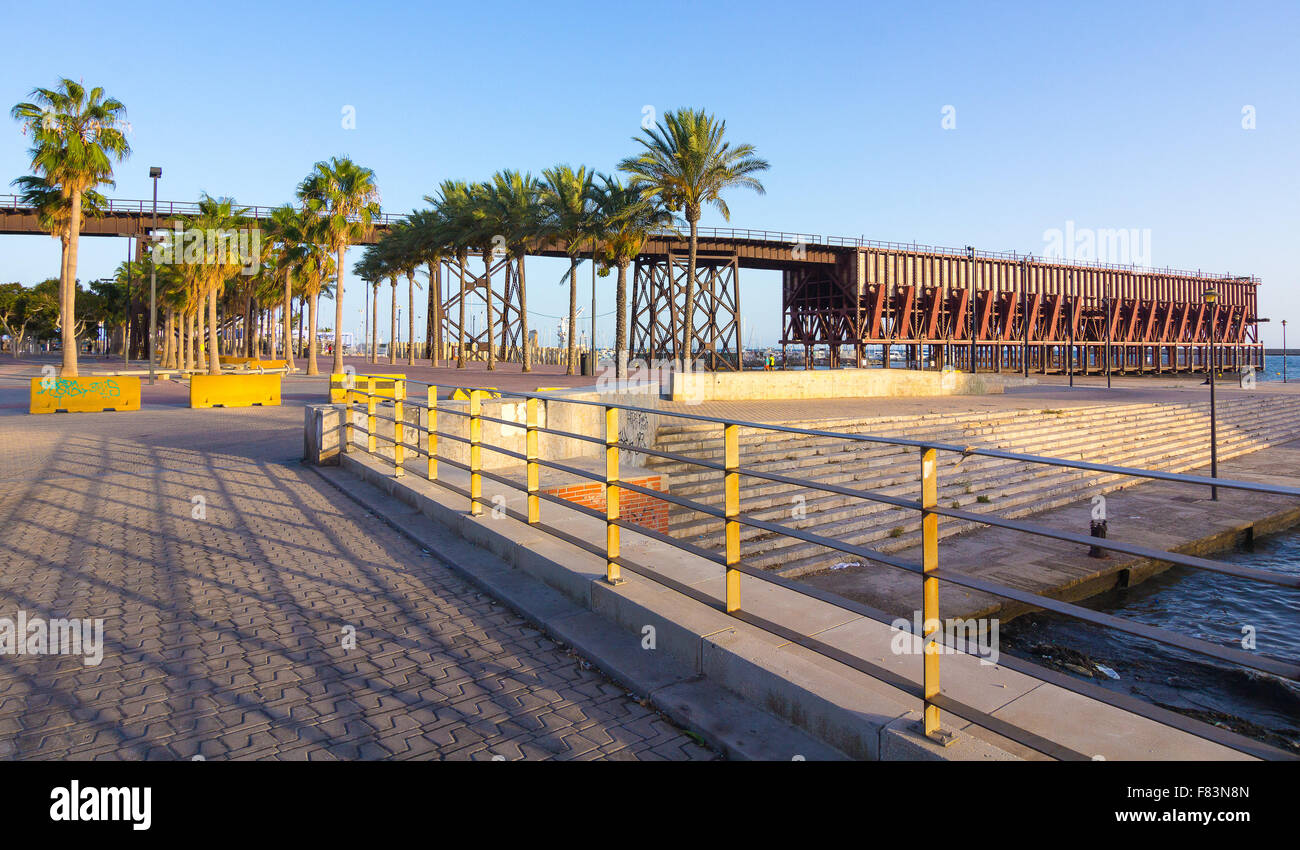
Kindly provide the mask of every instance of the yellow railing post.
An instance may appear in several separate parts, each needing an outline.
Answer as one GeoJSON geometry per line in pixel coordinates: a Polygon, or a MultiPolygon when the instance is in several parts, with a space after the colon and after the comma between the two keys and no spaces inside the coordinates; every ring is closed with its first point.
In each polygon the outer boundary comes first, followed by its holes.
{"type": "Polygon", "coordinates": [[[740,563],[740,523],[734,519],[739,513],[739,474],[736,470],[739,465],[739,425],[725,424],[724,429],[724,501],[725,561],[726,565],[725,582],[725,609],[728,613],[739,611],[741,607],[740,588],[741,573],[735,567],[740,563]]]}
{"type": "Polygon", "coordinates": [[[538,450],[538,398],[529,398],[526,402],[526,430],[527,500],[528,523],[533,524],[540,521],[539,479],[538,450]]]}
{"type": "Polygon", "coordinates": [[[394,381],[394,435],[393,439],[394,445],[394,477],[401,477],[405,474],[403,468],[405,457],[403,420],[404,413],[405,381],[394,381]]]}
{"type": "Polygon", "coordinates": [[[481,515],[483,509],[480,501],[482,490],[480,469],[481,465],[481,438],[482,434],[481,409],[483,390],[471,390],[469,394],[469,412],[470,496],[470,515],[475,516],[481,515]]]}
{"type": "Polygon", "coordinates": [[[353,408],[351,394],[345,389],[343,396],[343,406],[344,424],[342,445],[340,448],[342,452],[348,452],[354,439],[353,420],[353,408]]]}
{"type": "Polygon", "coordinates": [[[922,612],[923,668],[923,729],[926,736],[943,743],[949,742],[952,736],[940,728],[940,709],[930,701],[940,693],[940,660],[942,647],[929,637],[940,630],[939,607],[939,580],[929,574],[938,568],[938,515],[931,510],[937,506],[937,451],[932,448],[922,448],[921,453],[921,514],[923,589],[922,612]]]}
{"type": "Polygon", "coordinates": [[[620,555],[620,529],[617,523],[619,516],[619,450],[617,445],[619,432],[618,419],[618,408],[607,405],[605,412],[606,471],[605,478],[607,574],[607,582],[611,584],[622,584],[620,567],[617,561],[620,555]]]}
{"type": "Polygon", "coordinates": [[[427,474],[427,480],[435,480],[437,476],[437,461],[438,439],[436,434],[437,426],[437,387],[429,386],[427,390],[427,406],[426,450],[428,459],[427,474]]]}
{"type": "Polygon", "coordinates": [[[366,378],[364,382],[367,404],[367,453],[374,454],[377,450],[376,421],[375,414],[376,410],[375,383],[373,379],[366,378]]]}

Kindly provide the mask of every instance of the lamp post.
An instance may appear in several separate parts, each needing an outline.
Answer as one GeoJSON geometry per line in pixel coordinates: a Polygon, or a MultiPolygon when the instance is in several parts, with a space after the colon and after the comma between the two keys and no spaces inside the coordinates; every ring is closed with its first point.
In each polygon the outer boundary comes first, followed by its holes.
{"type": "MultiPolygon", "coordinates": [[[[1215,328],[1217,316],[1214,307],[1217,301],[1217,292],[1213,290],[1206,290],[1203,297],[1206,304],[1211,306],[1211,320],[1209,332],[1209,365],[1210,403],[1211,478],[1217,478],[1217,441],[1215,392],[1216,388],[1215,367],[1215,328]]],[[[1211,499],[1217,501],[1217,487],[1211,484],[1211,499]]]]}
{"type": "Polygon", "coordinates": [[[1283,319],[1281,322],[1282,327],[1283,349],[1282,353],[1283,359],[1283,371],[1284,383],[1287,383],[1287,355],[1286,332],[1287,320],[1283,319]]]}
{"type": "Polygon", "coordinates": [[[157,236],[157,209],[158,181],[162,174],[161,167],[150,167],[149,175],[153,182],[153,219],[152,223],[153,233],[150,242],[150,265],[151,271],[150,294],[150,332],[148,350],[150,365],[150,385],[154,384],[156,379],[155,374],[156,363],[155,358],[155,347],[157,334],[156,323],[157,312],[156,305],[156,257],[154,252],[157,236]]]}
{"type": "Polygon", "coordinates": [[[975,249],[971,246],[965,246],[968,260],[968,282],[970,290],[970,318],[971,330],[970,353],[970,371],[974,375],[977,371],[976,358],[976,339],[977,335],[976,320],[974,269],[974,259],[975,249]]]}

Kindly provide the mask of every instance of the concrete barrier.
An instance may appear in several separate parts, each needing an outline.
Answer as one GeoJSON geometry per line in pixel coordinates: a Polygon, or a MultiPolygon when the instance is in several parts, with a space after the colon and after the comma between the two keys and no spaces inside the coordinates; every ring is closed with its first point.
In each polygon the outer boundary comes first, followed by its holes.
{"type": "MultiPolygon", "coordinates": [[[[846,398],[863,397],[918,397],[1002,393],[1010,381],[1002,376],[949,371],[921,371],[902,369],[837,369],[831,370],[714,373],[708,372],[676,372],[672,373],[671,396],[673,401],[700,402],[742,400],[846,398]]],[[[1014,384],[1024,383],[1024,378],[1015,378],[1014,384]]]]}
{"type": "Polygon", "coordinates": [[[261,375],[257,374],[203,375],[196,374],[191,377],[190,390],[190,408],[266,406],[279,406],[281,402],[281,378],[279,374],[261,375]]]}
{"type": "Polygon", "coordinates": [[[53,413],[57,411],[74,412],[90,412],[139,410],[141,402],[141,384],[139,378],[124,376],[97,376],[93,377],[58,378],[52,377],[32,378],[31,383],[29,412],[33,414],[53,413]]]}

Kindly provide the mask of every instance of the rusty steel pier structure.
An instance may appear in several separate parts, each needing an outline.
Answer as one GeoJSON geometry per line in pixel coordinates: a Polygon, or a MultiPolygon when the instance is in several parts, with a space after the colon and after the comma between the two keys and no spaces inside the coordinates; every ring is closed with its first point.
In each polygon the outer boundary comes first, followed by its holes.
{"type": "MultiPolygon", "coordinates": [[[[780,271],[782,278],[782,347],[808,368],[822,349],[829,367],[870,365],[871,349],[879,350],[882,365],[927,369],[1054,373],[1154,373],[1204,371],[1212,359],[1221,370],[1263,366],[1264,350],[1258,334],[1258,278],[1053,259],[1033,256],[778,231],[699,227],[696,290],[689,354],[702,367],[718,370],[742,369],[741,269],[780,271]],[[1218,293],[1212,304],[1204,294],[1218,293]]],[[[683,233],[665,231],[652,235],[637,258],[631,275],[630,346],[632,357],[666,360],[680,357],[689,247],[683,233]]],[[[465,272],[467,305],[494,304],[494,334],[485,327],[466,337],[475,351],[490,343],[500,346],[502,360],[517,357],[522,341],[519,285],[509,263],[471,253],[465,272]]],[[[448,257],[435,270],[430,302],[429,343],[459,339],[460,267],[448,257]]],[[[152,202],[112,199],[97,216],[86,218],[81,235],[141,237],[154,227],[152,202]]],[[[43,234],[33,210],[13,195],[0,197],[0,233],[43,234]]],[[[197,213],[197,203],[158,201],[157,223],[163,228],[197,213]]],[[[557,242],[533,246],[531,256],[569,257],[568,244],[557,242]]],[[[404,215],[383,214],[363,243],[375,241],[404,215]]],[[[245,214],[256,221],[269,216],[272,207],[250,206],[245,214]]]]}
{"type": "Polygon", "coordinates": [[[897,348],[903,352],[902,362],[917,368],[953,367],[967,371],[1103,372],[1154,373],[1204,370],[1212,349],[1219,368],[1263,367],[1264,350],[1258,334],[1257,278],[1041,258],[1033,256],[900,244],[865,242],[830,266],[783,270],[783,345],[801,346],[808,361],[815,346],[828,347],[830,366],[840,365],[844,348],[852,348],[857,365],[863,365],[865,348],[879,345],[886,366],[897,348]],[[1206,291],[1217,293],[1214,303],[1207,303],[1206,291]]]}

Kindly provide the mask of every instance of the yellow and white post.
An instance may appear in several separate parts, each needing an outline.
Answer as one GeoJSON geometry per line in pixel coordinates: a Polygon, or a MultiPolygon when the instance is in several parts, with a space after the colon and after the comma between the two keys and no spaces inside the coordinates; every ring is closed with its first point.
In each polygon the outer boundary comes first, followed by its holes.
{"type": "Polygon", "coordinates": [[[469,408],[470,502],[469,512],[473,516],[481,515],[483,508],[480,501],[482,495],[481,464],[481,446],[482,430],[481,411],[483,390],[471,390],[469,394],[469,408]]]}
{"type": "Polygon", "coordinates": [[[402,477],[404,473],[404,467],[405,453],[403,419],[404,415],[405,381],[394,381],[394,477],[402,477]]]}
{"type": "Polygon", "coordinates": [[[367,452],[372,455],[376,453],[377,449],[376,422],[376,407],[375,384],[374,379],[358,377],[358,384],[365,387],[367,408],[367,452]]]}
{"type": "Polygon", "coordinates": [[[435,480],[437,476],[437,461],[438,439],[436,434],[437,426],[437,388],[430,385],[427,389],[427,413],[426,450],[428,463],[426,476],[428,480],[435,480]]]}
{"type": "Polygon", "coordinates": [[[735,518],[739,513],[740,494],[739,485],[740,476],[737,470],[739,463],[739,425],[725,424],[724,429],[724,508],[725,556],[726,571],[725,576],[725,609],[728,614],[741,609],[740,585],[741,573],[735,568],[740,562],[740,524],[735,518]]]}
{"type": "Polygon", "coordinates": [[[526,445],[527,505],[528,523],[534,524],[540,521],[539,477],[538,452],[538,413],[539,399],[529,397],[526,402],[526,445]]]}
{"type": "Polygon", "coordinates": [[[607,557],[607,582],[611,584],[622,584],[621,571],[617,561],[620,555],[620,529],[617,523],[619,516],[619,450],[617,445],[618,439],[618,409],[607,405],[605,412],[606,469],[605,482],[607,557]]]}
{"type": "Polygon", "coordinates": [[[942,648],[930,638],[941,626],[939,615],[939,579],[929,575],[938,568],[938,515],[932,511],[937,505],[937,451],[932,448],[922,448],[921,453],[921,505],[923,593],[922,612],[923,669],[923,731],[926,736],[940,743],[951,743],[952,736],[940,728],[940,709],[930,701],[940,693],[940,660],[942,648]]]}

